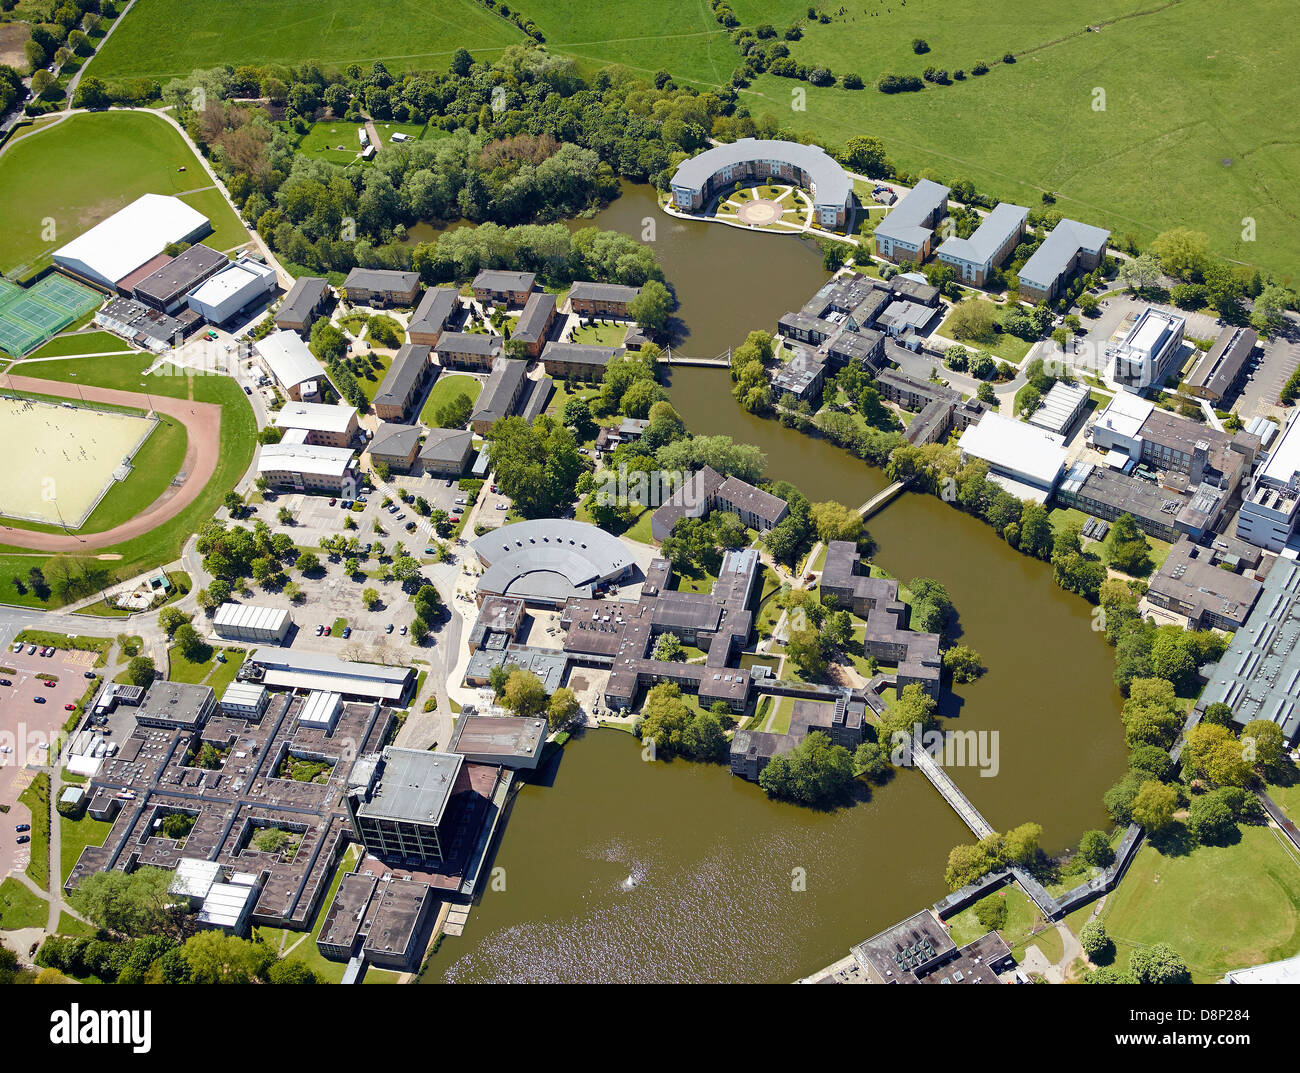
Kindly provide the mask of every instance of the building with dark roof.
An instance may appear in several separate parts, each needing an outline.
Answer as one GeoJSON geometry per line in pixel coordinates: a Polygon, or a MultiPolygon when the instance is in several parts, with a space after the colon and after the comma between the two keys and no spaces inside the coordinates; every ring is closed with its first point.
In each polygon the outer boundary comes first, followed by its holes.
{"type": "Polygon", "coordinates": [[[1174,542],[1183,534],[1199,540],[1215,528],[1231,497],[1207,482],[1192,487],[1185,478],[1173,473],[1161,481],[1140,477],[1091,463],[1078,462],[1070,466],[1055,493],[1058,503],[1111,522],[1124,513],[1130,514],[1142,530],[1158,539],[1174,542]]]}
{"type": "Polygon", "coordinates": [[[476,596],[480,602],[491,595],[519,598],[532,606],[560,607],[572,596],[590,597],[628,576],[633,566],[632,554],[617,537],[589,523],[553,518],[519,522],[497,528],[474,540],[470,546],[486,569],[477,581],[476,596]]]}
{"type": "Polygon", "coordinates": [[[406,343],[399,348],[373,401],[375,413],[382,419],[400,421],[405,418],[431,378],[436,379],[440,370],[430,360],[430,346],[406,343]]]}
{"type": "Polygon", "coordinates": [[[571,311],[581,316],[600,316],[629,317],[629,305],[639,295],[641,288],[617,284],[577,281],[571,287],[568,298],[571,311]]]}
{"type": "Polygon", "coordinates": [[[1190,630],[1217,629],[1231,632],[1241,629],[1256,604],[1262,585],[1257,579],[1224,567],[1233,565],[1230,556],[1222,556],[1214,547],[1203,547],[1184,537],[1175,544],[1160,567],[1150,578],[1144,601],[1173,615],[1190,630]]]}
{"type": "Polygon", "coordinates": [[[445,367],[457,367],[479,371],[489,371],[504,352],[504,340],[500,336],[481,333],[471,333],[444,331],[439,338],[437,353],[440,363],[445,367]]]}
{"type": "Polygon", "coordinates": [[[160,353],[179,345],[201,325],[202,319],[192,310],[185,308],[174,317],[131,299],[116,298],[111,300],[95,314],[94,324],[105,329],[142,348],[160,353]]]}
{"type": "Polygon", "coordinates": [[[465,758],[459,754],[421,750],[403,749],[387,746],[373,765],[355,768],[345,801],[356,838],[376,855],[407,860],[440,862],[444,857],[445,849],[441,835],[441,827],[459,783],[465,758]]]}
{"type": "Polygon", "coordinates": [[[299,277],[285,296],[274,318],[275,327],[279,330],[291,330],[305,335],[309,333],[316,318],[324,312],[329,305],[331,294],[327,281],[316,277],[299,277]]]}
{"type": "Polygon", "coordinates": [[[419,292],[420,280],[417,272],[355,267],[350,271],[343,284],[349,303],[381,308],[396,306],[403,307],[414,305],[419,292]]]}
{"type": "Polygon", "coordinates": [[[485,304],[502,305],[509,307],[520,307],[526,302],[535,285],[536,277],[534,273],[488,269],[484,269],[477,274],[472,285],[472,291],[475,297],[485,304]]]}
{"type": "Polygon", "coordinates": [[[1001,984],[999,974],[1014,968],[1014,959],[1010,949],[998,933],[992,931],[968,944],[958,947],[945,928],[930,910],[924,910],[853,947],[851,953],[870,984],[1001,984]]]}
{"type": "Polygon", "coordinates": [[[511,338],[525,344],[528,356],[532,358],[538,357],[546,341],[556,315],[556,295],[546,292],[533,292],[529,296],[512,332],[511,338]]]}
{"type": "Polygon", "coordinates": [[[227,256],[200,243],[191,246],[133,286],[131,294],[140,302],[163,313],[172,314],[184,306],[188,295],[203,282],[231,264],[227,256]]]}
{"type": "Polygon", "coordinates": [[[1242,384],[1247,365],[1258,343],[1258,336],[1253,328],[1225,326],[1212,347],[1198,363],[1184,386],[1186,393],[1210,400],[1216,405],[1236,394],[1242,384]]]}
{"type": "Polygon", "coordinates": [[[565,379],[592,381],[601,379],[608,364],[625,353],[624,348],[556,341],[547,343],[541,354],[548,375],[565,379]]]}
{"type": "Polygon", "coordinates": [[[423,431],[422,426],[385,422],[376,430],[368,448],[372,460],[377,463],[383,463],[400,472],[406,472],[412,469],[420,444],[420,438],[423,431]]]}
{"type": "Polygon", "coordinates": [[[714,510],[735,512],[746,526],[763,531],[770,530],[788,514],[788,506],[784,500],[735,477],[724,477],[706,465],[698,470],[652,514],[652,537],[658,543],[667,538],[678,521],[684,517],[699,518],[714,510]]]}
{"type": "Polygon", "coordinates": [[[464,473],[472,453],[473,435],[468,430],[452,429],[430,429],[419,452],[418,459],[421,471],[428,475],[443,477],[455,477],[464,473]]]}
{"type": "Polygon", "coordinates": [[[789,729],[783,733],[742,730],[734,734],[729,753],[729,764],[732,774],[755,782],[772,758],[792,750],[814,731],[825,734],[832,742],[853,752],[866,738],[865,702],[853,699],[847,692],[832,702],[797,698],[793,703],[789,729]]]}
{"type": "Polygon", "coordinates": [[[478,434],[485,435],[496,421],[516,413],[520,403],[526,400],[531,387],[526,375],[527,367],[525,362],[502,357],[497,359],[476,404],[470,419],[470,427],[478,434]]]}
{"type": "Polygon", "coordinates": [[[457,292],[451,288],[430,288],[424,292],[413,314],[407,330],[409,339],[414,343],[436,348],[442,334],[459,314],[460,307],[457,292]]]}
{"type": "Polygon", "coordinates": [[[463,713],[456,722],[448,747],[450,752],[461,754],[473,762],[501,765],[516,770],[533,770],[538,766],[547,740],[547,723],[545,718],[533,717],[526,718],[463,713]]]}

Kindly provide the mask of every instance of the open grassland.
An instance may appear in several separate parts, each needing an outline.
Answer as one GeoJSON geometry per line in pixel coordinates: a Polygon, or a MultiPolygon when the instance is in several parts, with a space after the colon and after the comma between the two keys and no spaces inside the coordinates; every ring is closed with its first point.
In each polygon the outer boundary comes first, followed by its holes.
{"type": "MultiPolygon", "coordinates": [[[[110,568],[118,577],[124,579],[176,559],[186,538],[212,519],[225,493],[234,487],[250,465],[255,445],[256,427],[253,412],[239,385],[227,376],[160,374],[147,377],[148,391],[154,395],[222,405],[220,460],[215,473],[196,500],[173,518],[147,534],[122,543],[93,550],[85,559],[110,568]]],[[[144,369],[152,363],[153,355],[130,354],[122,357],[73,359],[21,363],[23,375],[139,392],[144,369]]],[[[14,583],[15,576],[25,575],[32,566],[48,569],[53,557],[19,548],[0,546],[0,601],[47,608],[29,590],[21,594],[14,583]]]]}
{"type": "Polygon", "coordinates": [[[19,141],[0,156],[0,204],[5,205],[5,226],[0,229],[0,271],[10,274],[21,268],[34,269],[48,262],[51,252],[146,193],[183,195],[182,199],[209,218],[215,232],[202,241],[224,251],[247,240],[247,233],[218,190],[212,188],[207,173],[176,130],[158,116],[136,112],[80,113],[19,141]]]}
{"type": "Polygon", "coordinates": [[[514,24],[472,0],[442,0],[436,5],[413,0],[372,0],[364,5],[342,0],[226,0],[198,6],[185,0],[137,0],[131,13],[106,42],[87,68],[90,73],[107,80],[137,76],[184,77],[194,70],[229,64],[297,64],[309,61],[339,68],[353,62],[368,65],[380,60],[392,70],[427,69],[445,70],[455,49],[464,45],[480,56],[498,53],[507,46],[529,40],[514,24]],[[160,47],[159,27],[167,27],[165,46],[160,47]]]}
{"type": "Polygon", "coordinates": [[[1116,964],[1126,966],[1134,948],[1164,941],[1181,954],[1198,982],[1213,982],[1228,970],[1290,957],[1300,951],[1300,863],[1280,833],[1266,827],[1242,827],[1240,842],[1222,847],[1198,846],[1185,853],[1167,856],[1148,843],[1142,847],[1117,891],[1110,895],[1104,913],[1104,923],[1117,948],[1116,964]]]}
{"type": "MultiPolygon", "coordinates": [[[[916,0],[886,16],[835,17],[829,25],[811,27],[791,51],[797,60],[861,74],[868,89],[818,88],[767,74],[743,95],[755,116],[767,115],[833,144],[862,133],[880,136],[898,167],[948,180],[965,177],[995,196],[1037,208],[1044,190],[1054,192],[1061,212],[1146,241],[1165,228],[1182,225],[1207,233],[1215,252],[1286,275],[1300,274],[1300,238],[1287,178],[1300,167],[1300,143],[1278,119],[1295,111],[1298,95],[1287,36],[1277,33],[1293,9],[1283,0],[1245,0],[1228,11],[1209,0],[1156,4],[1114,0],[1077,4],[1054,0],[1026,7],[916,0]],[[978,59],[995,65],[987,75],[911,93],[883,95],[871,86],[882,72],[918,74],[927,66],[969,70],[978,59]],[[807,89],[806,111],[791,113],[791,89],[807,89]],[[913,56],[909,41],[920,35],[932,51],[913,56]],[[1255,223],[1255,241],[1242,241],[1247,218],[1255,223]],[[1127,14],[1091,33],[1084,26],[1127,14]],[[997,63],[1007,51],[1019,54],[1014,65],[997,63]],[[1094,110],[1098,90],[1104,91],[1105,110],[1094,110]]],[[[737,1],[737,14],[748,24],[749,10],[789,9],[799,5],[737,1]]]]}

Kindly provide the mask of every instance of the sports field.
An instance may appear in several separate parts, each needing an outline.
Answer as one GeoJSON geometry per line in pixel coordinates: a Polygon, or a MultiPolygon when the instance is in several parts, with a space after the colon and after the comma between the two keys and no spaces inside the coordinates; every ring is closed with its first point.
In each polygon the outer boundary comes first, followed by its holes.
{"type": "Polygon", "coordinates": [[[103,300],[100,294],[65,277],[50,274],[28,288],[22,288],[0,278],[0,350],[18,357],[52,338],[55,334],[97,308],[103,300]]]}
{"type": "Polygon", "coordinates": [[[155,422],[141,415],[85,408],[73,405],[8,397],[0,399],[0,426],[5,429],[6,463],[0,470],[0,515],[21,520],[78,529],[115,482],[115,472],[136,454],[155,427],[155,422]]]}
{"type": "Polygon", "coordinates": [[[0,205],[4,205],[4,225],[0,230],[0,271],[12,276],[47,264],[51,252],[145,193],[175,194],[209,218],[215,231],[203,241],[217,250],[228,250],[248,240],[248,234],[179,133],[163,119],[145,112],[112,112],[77,114],[13,143],[0,157],[0,205]]]}

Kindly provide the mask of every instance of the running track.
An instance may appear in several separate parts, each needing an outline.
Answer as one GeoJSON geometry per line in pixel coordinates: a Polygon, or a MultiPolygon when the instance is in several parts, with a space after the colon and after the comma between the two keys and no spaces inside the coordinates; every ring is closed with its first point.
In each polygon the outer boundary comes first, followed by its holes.
{"type": "Polygon", "coordinates": [[[187,430],[188,441],[182,469],[188,477],[180,488],[171,486],[145,510],[130,520],[108,530],[82,536],[43,532],[0,526],[0,543],[54,553],[84,551],[113,545],[147,533],[173,518],[195,500],[215,473],[220,453],[221,406],[214,404],[87,386],[78,387],[67,383],[14,375],[6,377],[6,383],[16,390],[65,397],[73,401],[82,395],[86,400],[147,410],[151,399],[154,411],[176,418],[187,430]]]}

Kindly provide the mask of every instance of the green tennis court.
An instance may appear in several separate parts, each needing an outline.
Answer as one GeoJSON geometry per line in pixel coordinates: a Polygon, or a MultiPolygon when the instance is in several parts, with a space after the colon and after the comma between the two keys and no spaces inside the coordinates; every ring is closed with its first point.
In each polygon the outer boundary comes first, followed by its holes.
{"type": "Polygon", "coordinates": [[[17,358],[43,344],[64,328],[98,307],[103,298],[99,293],[54,273],[25,289],[0,278],[0,348],[17,358]]]}

